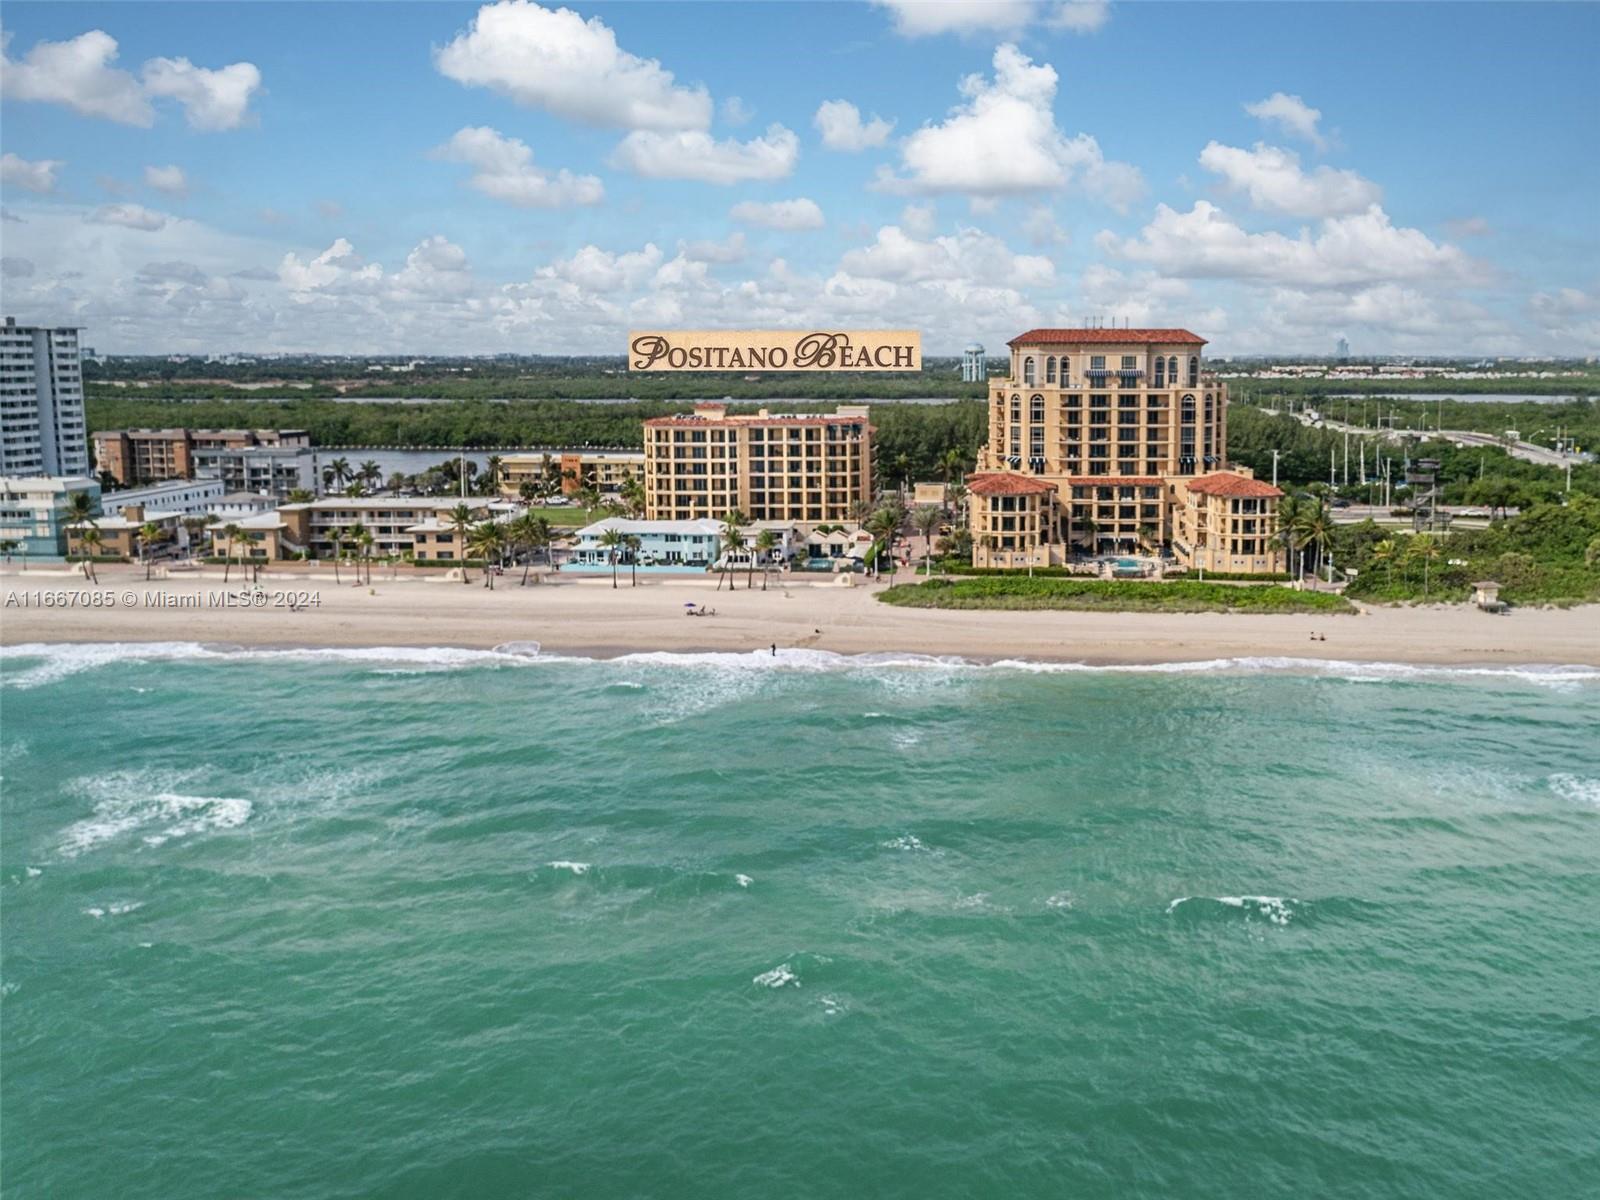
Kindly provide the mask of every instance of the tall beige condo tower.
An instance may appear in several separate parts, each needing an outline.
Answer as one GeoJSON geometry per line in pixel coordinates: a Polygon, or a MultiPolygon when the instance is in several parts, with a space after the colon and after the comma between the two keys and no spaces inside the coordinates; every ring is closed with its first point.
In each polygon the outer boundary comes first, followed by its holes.
{"type": "Polygon", "coordinates": [[[696,404],[694,412],[644,421],[646,508],[650,520],[720,519],[735,508],[752,521],[785,521],[803,525],[847,523],[856,504],[872,498],[872,430],[866,406],[839,406],[833,414],[774,414],[764,409],[752,415],[729,415],[724,404],[696,404]]]}
{"type": "MultiPolygon", "coordinates": [[[[1217,520],[1185,527],[1186,539],[1175,538],[1175,509],[1190,494],[1183,485],[1215,476],[1249,480],[1250,471],[1226,463],[1228,387],[1203,364],[1204,339],[1182,328],[1104,329],[1033,329],[1010,340],[1010,378],[991,382],[987,441],[969,484],[975,565],[1019,568],[1063,563],[1074,553],[1154,551],[1164,546],[1183,561],[1223,572],[1281,571],[1284,557],[1274,542],[1277,489],[1268,485],[1232,486],[1226,500],[1250,500],[1249,523],[1233,524],[1230,512],[1215,514],[1217,520]]],[[[1216,495],[1216,485],[1200,484],[1194,495],[1216,495]]]]}

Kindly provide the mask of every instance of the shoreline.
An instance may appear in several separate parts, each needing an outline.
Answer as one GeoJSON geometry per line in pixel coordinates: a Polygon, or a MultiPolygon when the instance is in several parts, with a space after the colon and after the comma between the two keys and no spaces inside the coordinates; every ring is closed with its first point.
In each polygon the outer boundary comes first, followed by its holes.
{"type": "Polygon", "coordinates": [[[1173,666],[1250,659],[1466,667],[1600,667],[1600,606],[1517,610],[1512,616],[1492,616],[1462,605],[1362,609],[1357,614],[1135,613],[1034,610],[941,610],[886,606],[875,597],[881,585],[846,586],[774,579],[770,589],[715,590],[716,578],[661,578],[612,589],[609,577],[564,577],[522,588],[514,572],[498,578],[495,590],[432,577],[389,579],[376,570],[370,589],[309,572],[265,572],[259,586],[269,595],[304,592],[315,598],[315,607],[166,607],[163,599],[194,605],[212,594],[245,592],[236,570],[225,588],[220,568],[174,579],[144,581],[142,567],[102,565],[98,587],[76,574],[0,569],[0,645],[164,642],[258,649],[491,649],[535,642],[544,653],[603,659],[643,653],[691,655],[810,650],[849,656],[879,654],[958,658],[974,665],[1009,661],[1101,667],[1173,666]],[[100,607],[27,607],[18,597],[44,592],[110,595],[116,603],[100,607]],[[718,616],[685,617],[688,603],[716,609],[718,616]]]}

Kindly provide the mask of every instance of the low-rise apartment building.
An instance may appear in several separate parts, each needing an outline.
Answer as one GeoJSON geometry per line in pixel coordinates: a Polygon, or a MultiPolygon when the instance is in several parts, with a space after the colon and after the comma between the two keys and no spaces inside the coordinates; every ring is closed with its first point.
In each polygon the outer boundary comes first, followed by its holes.
{"type": "MultiPolygon", "coordinates": [[[[259,557],[277,559],[306,554],[314,558],[332,557],[336,530],[345,552],[352,552],[362,531],[372,534],[371,554],[379,558],[408,556],[418,561],[450,561],[465,558],[461,534],[448,516],[462,500],[452,498],[332,497],[309,502],[288,504],[258,515],[216,521],[209,527],[215,547],[226,540],[226,526],[237,525],[263,552],[259,557]]],[[[466,501],[474,524],[500,514],[492,503],[479,498],[466,501]]]]}
{"type": "Polygon", "coordinates": [[[641,478],[644,470],[645,454],[641,451],[604,450],[600,451],[568,451],[501,455],[499,490],[507,498],[519,497],[524,482],[531,482],[541,489],[559,490],[563,495],[573,495],[586,485],[594,487],[604,494],[615,495],[629,479],[641,478]]]}
{"type": "MultiPolygon", "coordinates": [[[[142,487],[103,492],[101,496],[101,509],[109,515],[119,514],[126,506],[135,505],[149,511],[173,512],[184,515],[205,515],[214,511],[224,498],[224,484],[218,479],[172,479],[161,483],[142,487]]],[[[263,500],[264,506],[270,506],[270,501],[263,500]]]]}
{"type": "MultiPolygon", "coordinates": [[[[257,449],[311,452],[310,436],[306,430],[218,430],[169,428],[101,431],[91,435],[97,472],[122,486],[129,487],[178,479],[192,479],[198,474],[209,474],[223,479],[229,490],[254,490],[236,487],[228,475],[241,473],[234,456],[242,452],[257,449]],[[199,451],[214,452],[202,460],[199,451]],[[202,472],[201,467],[209,463],[214,469],[202,472]]],[[[308,475],[307,489],[315,490],[315,469],[308,475]]]]}
{"type": "Polygon", "coordinates": [[[115,513],[103,515],[88,523],[71,526],[67,531],[69,555],[80,555],[86,550],[83,537],[92,527],[99,536],[99,544],[94,553],[101,556],[118,556],[132,559],[165,554],[171,546],[187,543],[181,523],[184,514],[176,512],[148,511],[140,504],[128,504],[115,513]],[[154,535],[146,542],[146,526],[153,527],[154,535]]]}
{"type": "Polygon", "coordinates": [[[87,477],[33,477],[0,477],[0,542],[15,543],[14,552],[25,556],[60,557],[68,551],[67,526],[73,496],[81,493],[90,496],[92,513],[100,514],[100,485],[87,477]]]}
{"type": "Polygon", "coordinates": [[[775,414],[763,408],[757,414],[731,415],[723,403],[696,404],[694,412],[644,421],[646,513],[652,520],[720,519],[735,508],[754,521],[780,521],[808,526],[849,521],[857,504],[870,501],[872,494],[872,430],[867,405],[839,406],[833,414],[775,414]]]}
{"type": "MultiPolygon", "coordinates": [[[[721,552],[723,529],[721,522],[706,518],[686,520],[638,520],[616,517],[598,521],[577,532],[569,561],[576,566],[609,566],[612,562],[612,548],[601,544],[608,531],[615,530],[638,541],[637,560],[642,565],[709,567],[717,561],[721,552]]],[[[633,563],[636,554],[630,547],[617,547],[616,562],[624,564],[633,563]]]]}

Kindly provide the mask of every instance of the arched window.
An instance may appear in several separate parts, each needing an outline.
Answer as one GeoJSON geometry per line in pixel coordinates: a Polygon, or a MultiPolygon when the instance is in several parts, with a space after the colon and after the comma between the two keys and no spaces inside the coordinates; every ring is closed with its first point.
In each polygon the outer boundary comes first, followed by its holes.
{"type": "Polygon", "coordinates": [[[1046,383],[1054,383],[1056,380],[1056,368],[1057,364],[1055,356],[1049,356],[1046,361],[1046,374],[1045,379],[1046,383]]]}
{"type": "Polygon", "coordinates": [[[1023,367],[1023,376],[1025,385],[1031,386],[1036,382],[1035,361],[1034,357],[1030,355],[1024,358],[1023,367]]]}
{"type": "Polygon", "coordinates": [[[1164,386],[1165,359],[1158,355],[1154,357],[1154,387],[1159,388],[1164,386]]]}
{"type": "Polygon", "coordinates": [[[1196,356],[1191,356],[1189,360],[1189,386],[1198,386],[1199,380],[1199,358],[1196,356]]]}
{"type": "Polygon", "coordinates": [[[1178,360],[1176,356],[1171,356],[1168,360],[1168,373],[1173,385],[1176,387],[1179,375],[1178,360]]]}

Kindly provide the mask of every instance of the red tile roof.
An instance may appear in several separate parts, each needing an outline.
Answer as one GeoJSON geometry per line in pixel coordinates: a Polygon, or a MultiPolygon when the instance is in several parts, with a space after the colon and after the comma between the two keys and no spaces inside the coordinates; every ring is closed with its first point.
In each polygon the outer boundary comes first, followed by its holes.
{"type": "Polygon", "coordinates": [[[1007,345],[1032,344],[1099,345],[1145,343],[1188,343],[1204,345],[1206,340],[1182,328],[1067,329],[1037,328],[1028,331],[1010,340],[1007,345]]]}
{"type": "Polygon", "coordinates": [[[1230,472],[1221,472],[1189,479],[1186,485],[1190,491],[1209,495],[1232,497],[1251,497],[1270,498],[1281,497],[1284,493],[1278,488],[1269,483],[1230,472]]]}
{"type": "Polygon", "coordinates": [[[1045,480],[1022,475],[1006,473],[970,474],[965,481],[968,492],[979,495],[988,496],[1047,494],[1056,491],[1055,485],[1045,480]]]}

